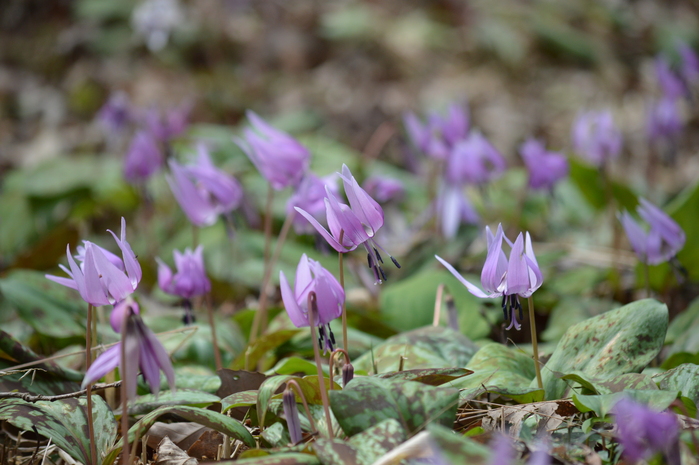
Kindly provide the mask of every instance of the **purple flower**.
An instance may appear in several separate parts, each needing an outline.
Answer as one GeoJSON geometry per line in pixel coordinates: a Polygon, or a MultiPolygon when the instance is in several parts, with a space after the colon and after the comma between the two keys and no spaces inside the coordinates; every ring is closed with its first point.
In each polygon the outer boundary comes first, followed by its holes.
{"type": "Polygon", "coordinates": [[[211,161],[205,146],[201,143],[198,148],[199,157],[195,165],[182,166],[173,160],[169,161],[172,176],[166,176],[174,196],[189,219],[195,226],[208,226],[215,223],[219,215],[227,213],[238,207],[242,201],[243,193],[242,188],[236,179],[215,167],[211,161]]]}
{"type": "Polygon", "coordinates": [[[160,147],[154,137],[147,131],[141,130],[136,133],[129,148],[124,164],[124,176],[126,180],[133,183],[146,180],[160,169],[164,162],[164,156],[160,147]]]}
{"type": "Polygon", "coordinates": [[[282,399],[283,409],[286,420],[291,442],[293,444],[299,443],[303,440],[299,414],[293,389],[287,388],[283,391],[282,399]]]}
{"type": "Polygon", "coordinates": [[[647,119],[647,123],[646,127],[649,140],[653,141],[660,140],[672,140],[681,133],[683,126],[682,120],[677,101],[673,99],[665,97],[652,104],[647,119]]]}
{"type": "Polygon", "coordinates": [[[103,249],[88,241],[84,241],[84,247],[79,256],[83,261],[79,267],[70,252],[70,245],[67,246],[67,256],[70,268],[60,265],[61,269],[65,271],[71,278],[49,275],[45,275],[48,279],[70,288],[77,290],[85,301],[91,305],[98,306],[119,303],[135,291],[142,276],[141,268],[129,244],[125,239],[126,225],[123,217],[121,223],[121,237],[117,238],[114,233],[110,231],[121,250],[123,259],[120,263],[114,260],[113,254],[106,255],[103,249]]]}
{"type": "Polygon", "coordinates": [[[193,107],[191,103],[187,102],[163,112],[153,107],[145,113],[144,122],[149,131],[159,140],[163,142],[168,142],[183,133],[186,129],[189,123],[189,117],[193,107]]]}
{"type": "Polygon", "coordinates": [[[116,305],[110,316],[110,320],[115,331],[120,333],[125,319],[126,325],[124,339],[126,366],[121,358],[121,343],[117,344],[106,351],[95,360],[86,373],[83,383],[83,387],[95,382],[117,367],[121,368],[122,378],[127,384],[127,397],[132,398],[136,396],[138,370],[141,371],[152,392],[157,394],[160,389],[160,371],[163,371],[171,389],[175,391],[175,374],[168,354],[153,332],[145,325],[140,317],[138,304],[127,300],[116,305]]]}
{"type": "Polygon", "coordinates": [[[304,254],[301,258],[297,268],[295,286],[293,292],[283,272],[280,271],[280,285],[283,303],[293,324],[297,327],[303,327],[310,326],[308,301],[310,293],[315,293],[317,308],[317,313],[312,324],[319,328],[321,341],[326,349],[333,351],[334,336],[329,326],[330,321],[341,316],[345,295],[341,285],[333,275],[314,260],[310,259],[304,254]]]}
{"type": "Polygon", "coordinates": [[[203,246],[201,245],[193,252],[188,247],[183,254],[176,250],[174,252],[174,259],[177,272],[173,275],[172,271],[165,263],[158,259],[158,281],[159,285],[164,292],[182,297],[182,298],[187,299],[208,293],[211,288],[211,284],[206,275],[203,258],[203,246]]]}
{"type": "Polygon", "coordinates": [[[556,182],[566,177],[569,171],[569,166],[566,157],[560,153],[547,151],[543,143],[534,139],[528,139],[520,148],[520,153],[524,161],[526,167],[529,173],[529,187],[533,189],[547,189],[552,190],[556,182]]]}
{"type": "Polygon", "coordinates": [[[454,238],[461,223],[472,224],[478,224],[480,219],[478,214],[468,199],[463,191],[463,186],[445,183],[440,190],[436,204],[437,212],[443,235],[447,238],[454,238]]]}
{"type": "Polygon", "coordinates": [[[492,452],[489,465],[510,465],[514,463],[515,459],[515,451],[512,438],[502,433],[499,434],[491,441],[490,446],[492,452]]]}
{"type": "Polygon", "coordinates": [[[347,166],[343,165],[341,177],[343,181],[345,192],[350,205],[340,203],[330,189],[326,185],[326,196],[325,200],[327,223],[330,231],[326,230],[311,214],[295,206],[296,211],[306,218],[336,251],[344,253],[354,250],[360,245],[364,245],[367,252],[369,267],[373,270],[376,282],[380,283],[387,279],[382,268],[383,260],[380,254],[379,249],[386,253],[396,266],[400,268],[398,262],[379,245],[374,239],[375,234],[383,224],[384,220],[383,211],[379,204],[366,193],[359,185],[347,166]]]}
{"type": "Polygon", "coordinates": [[[274,128],[252,111],[247,111],[246,115],[254,129],[245,128],[244,133],[246,139],[233,138],[260,172],[276,190],[281,190],[289,186],[296,186],[301,180],[309,165],[310,153],[303,145],[287,134],[274,128]]]}
{"type": "Polygon", "coordinates": [[[574,123],[572,133],[572,141],[575,150],[595,166],[602,166],[608,159],[616,157],[620,153],[622,145],[622,137],[621,133],[615,125],[610,111],[605,111],[596,112],[592,111],[580,113],[574,123]]]}
{"type": "Polygon", "coordinates": [[[681,78],[672,70],[668,61],[665,57],[661,56],[656,58],[655,63],[656,78],[665,98],[674,99],[682,97],[687,93],[687,89],[681,78]]]}
{"type": "Polygon", "coordinates": [[[365,180],[363,188],[370,196],[374,198],[380,203],[385,203],[394,200],[399,200],[404,195],[405,189],[402,182],[396,179],[380,176],[372,176],[365,180]]]}
{"type": "Polygon", "coordinates": [[[450,153],[447,162],[445,174],[445,179],[452,184],[463,184],[467,183],[478,184],[484,184],[499,176],[506,168],[505,160],[493,145],[478,131],[472,131],[467,138],[456,143],[450,153]]]}
{"type": "Polygon", "coordinates": [[[664,212],[646,200],[641,197],[640,204],[637,208],[637,212],[642,219],[650,225],[647,233],[633,218],[626,210],[620,214],[619,218],[625,230],[633,249],[641,261],[650,265],[655,265],[671,260],[684,245],[686,238],[685,234],[681,227],[664,212]]]}
{"type": "Polygon", "coordinates": [[[683,79],[687,85],[696,82],[699,77],[699,58],[692,48],[683,42],[678,45],[678,50],[681,60],[681,74],[683,79]]]}
{"type": "Polygon", "coordinates": [[[662,453],[667,457],[671,454],[678,454],[679,425],[674,414],[657,412],[645,406],[624,397],[611,409],[615,416],[618,430],[618,438],[623,447],[623,454],[632,464],[639,460],[650,458],[651,454],[662,453]]]}
{"type": "Polygon", "coordinates": [[[440,257],[435,256],[473,295],[483,298],[503,297],[502,306],[505,315],[505,319],[510,321],[507,331],[513,327],[519,331],[520,327],[515,315],[515,310],[519,310],[521,320],[523,316],[519,296],[526,298],[532,295],[543,283],[543,278],[534,254],[529,233],[524,236],[520,233],[513,245],[505,236],[501,225],[499,225],[495,237],[487,226],[486,233],[488,249],[486,259],[481,276],[482,290],[465,279],[449,264],[440,257]],[[503,239],[511,245],[509,262],[502,250],[503,239]]]}
{"type": "Polygon", "coordinates": [[[128,95],[121,90],[112,94],[108,100],[99,111],[97,115],[97,119],[109,136],[120,134],[125,128],[131,118],[131,110],[128,95]]]}
{"type": "Polygon", "coordinates": [[[423,125],[414,113],[410,112],[406,113],[403,118],[408,136],[417,149],[433,159],[446,159],[452,147],[466,136],[469,128],[469,114],[462,106],[453,103],[448,109],[446,117],[434,112],[429,115],[427,124],[423,125]]]}
{"type": "MultiPolygon", "coordinates": [[[[312,215],[316,220],[320,220],[324,216],[325,208],[326,185],[336,196],[338,193],[334,175],[324,178],[320,178],[309,171],[304,177],[287,203],[286,209],[288,214],[295,212],[294,208],[298,207],[312,215]]],[[[307,234],[312,233],[316,230],[300,215],[295,215],[293,222],[294,228],[297,234],[307,234]]]]}

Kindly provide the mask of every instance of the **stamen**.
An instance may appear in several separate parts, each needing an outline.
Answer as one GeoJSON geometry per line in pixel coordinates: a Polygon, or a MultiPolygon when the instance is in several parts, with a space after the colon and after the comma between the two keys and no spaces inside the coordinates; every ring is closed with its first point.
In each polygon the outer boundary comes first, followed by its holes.
{"type": "Polygon", "coordinates": [[[368,251],[367,255],[367,259],[369,268],[373,268],[374,266],[373,259],[370,253],[368,251]]]}
{"type": "Polygon", "coordinates": [[[373,247],[373,249],[375,253],[376,257],[378,261],[379,262],[383,264],[384,263],[380,254],[376,247],[373,247]]]}
{"type": "Polygon", "coordinates": [[[387,278],[383,269],[379,266],[378,268],[380,272],[383,279],[383,281],[387,281],[387,278]]]}
{"type": "Polygon", "coordinates": [[[395,266],[399,269],[401,268],[401,265],[399,263],[394,257],[390,256],[391,259],[395,266]]]}

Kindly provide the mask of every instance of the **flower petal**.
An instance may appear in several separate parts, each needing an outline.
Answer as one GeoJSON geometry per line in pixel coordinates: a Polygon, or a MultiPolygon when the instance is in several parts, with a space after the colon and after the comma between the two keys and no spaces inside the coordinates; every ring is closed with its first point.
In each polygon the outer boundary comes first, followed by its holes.
{"type": "Polygon", "coordinates": [[[435,258],[443,264],[468,290],[474,295],[481,298],[487,298],[496,296],[499,294],[487,294],[477,287],[469,282],[464,278],[448,263],[439,256],[435,255],[435,258]]]}
{"type": "Polygon", "coordinates": [[[308,318],[298,304],[295,296],[282,270],[280,272],[280,288],[283,302],[288,315],[292,322],[297,327],[302,327],[309,326],[308,318]]]}
{"type": "Polygon", "coordinates": [[[367,226],[372,230],[368,237],[373,237],[374,233],[384,224],[384,216],[383,211],[379,204],[364,191],[353,176],[347,166],[343,164],[341,177],[343,181],[346,195],[349,201],[350,207],[362,224],[367,226]]]}

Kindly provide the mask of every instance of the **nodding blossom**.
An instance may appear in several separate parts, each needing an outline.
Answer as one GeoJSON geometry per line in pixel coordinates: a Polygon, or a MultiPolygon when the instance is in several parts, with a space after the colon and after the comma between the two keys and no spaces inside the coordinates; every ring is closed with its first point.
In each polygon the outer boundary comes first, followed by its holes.
{"type": "Polygon", "coordinates": [[[534,254],[529,233],[524,236],[520,233],[514,243],[510,242],[505,236],[500,224],[495,235],[486,226],[486,233],[488,249],[486,259],[481,276],[482,290],[465,279],[448,263],[439,256],[434,256],[474,295],[481,298],[502,297],[502,307],[505,317],[505,321],[510,321],[507,331],[513,327],[518,331],[521,327],[514,312],[518,310],[520,321],[523,317],[519,297],[529,298],[542,284],[543,278],[534,254]],[[502,243],[504,239],[511,247],[509,261],[502,250],[502,243]]]}
{"type": "Polygon", "coordinates": [[[145,181],[162,168],[165,158],[162,150],[158,143],[151,133],[144,130],[139,130],[132,140],[125,159],[123,169],[125,179],[132,183],[145,181]]]}
{"type": "Polygon", "coordinates": [[[619,218],[626,232],[628,238],[639,260],[650,265],[656,265],[672,259],[684,246],[687,237],[679,225],[663,211],[641,197],[640,204],[637,208],[637,213],[649,226],[647,231],[626,211],[619,214],[619,218]]]}
{"type": "Polygon", "coordinates": [[[406,192],[402,182],[396,179],[383,176],[371,176],[365,180],[363,187],[366,192],[379,203],[386,203],[393,200],[400,200],[406,192]]]}
{"type": "Polygon", "coordinates": [[[672,70],[670,64],[666,58],[662,56],[658,56],[655,61],[655,69],[657,82],[662,91],[664,97],[673,100],[683,97],[687,92],[686,86],[681,77],[672,70]]]}
{"type": "Polygon", "coordinates": [[[289,186],[294,186],[298,185],[308,168],[310,156],[310,152],[300,143],[288,134],[273,127],[252,111],[247,111],[246,115],[252,125],[252,129],[248,128],[244,130],[245,139],[233,138],[260,172],[275,190],[281,190],[289,186]]]}
{"type": "Polygon", "coordinates": [[[160,142],[168,142],[181,134],[186,130],[189,123],[189,117],[193,107],[192,102],[184,102],[177,106],[169,109],[164,112],[156,108],[152,108],[147,111],[142,119],[145,126],[160,142]]]}
{"type": "Polygon", "coordinates": [[[199,245],[193,252],[188,248],[182,253],[177,250],[173,252],[176,271],[174,274],[168,265],[158,258],[158,282],[161,289],[168,294],[176,295],[185,299],[190,299],[196,296],[203,295],[209,292],[211,288],[211,283],[206,274],[203,257],[203,246],[199,245]]]}
{"type": "Polygon", "coordinates": [[[341,316],[345,295],[343,288],[334,276],[316,261],[308,258],[305,253],[301,258],[297,267],[295,284],[293,292],[284,273],[280,270],[280,285],[283,302],[290,319],[296,327],[306,327],[312,324],[319,328],[320,347],[332,351],[335,339],[329,325],[330,321],[341,316]],[[315,302],[316,306],[314,320],[310,322],[309,311],[309,297],[312,292],[315,296],[315,302]]]}
{"type": "Polygon", "coordinates": [[[445,180],[449,183],[459,185],[468,184],[484,184],[501,175],[506,170],[506,163],[503,157],[480,131],[471,131],[468,137],[455,144],[448,157],[445,172],[445,180]]]}
{"type": "Polygon", "coordinates": [[[569,171],[569,166],[567,158],[560,153],[547,151],[543,143],[535,139],[529,139],[520,146],[520,154],[529,173],[529,187],[533,189],[545,189],[552,190],[556,183],[567,176],[569,171]]]}
{"type": "Polygon", "coordinates": [[[612,409],[617,427],[617,434],[619,442],[623,447],[623,455],[631,464],[643,459],[649,459],[655,454],[662,454],[667,461],[663,463],[680,463],[679,450],[679,426],[676,416],[670,413],[657,412],[645,406],[624,397],[612,409]]]}
{"type": "Polygon", "coordinates": [[[646,128],[647,136],[650,141],[664,141],[671,142],[675,140],[682,131],[683,127],[682,117],[680,112],[679,101],[665,97],[651,104],[647,117],[646,128]]]}
{"type": "Polygon", "coordinates": [[[160,370],[164,373],[171,389],[175,391],[175,374],[168,354],[153,332],[142,321],[138,304],[128,299],[116,305],[110,316],[110,322],[114,330],[119,333],[125,331],[124,340],[126,367],[121,356],[121,342],[110,348],[103,353],[95,360],[86,373],[83,382],[83,387],[95,382],[111,371],[118,367],[126,384],[127,398],[131,399],[136,396],[138,372],[141,371],[146,382],[152,392],[157,394],[160,389],[160,370]]]}
{"type": "Polygon", "coordinates": [[[407,134],[413,145],[423,153],[431,158],[443,160],[447,158],[453,146],[460,140],[466,137],[469,127],[469,115],[467,109],[457,104],[451,104],[445,117],[437,113],[431,113],[426,124],[422,123],[414,113],[410,112],[406,113],[403,118],[407,134]]]}
{"type": "Polygon", "coordinates": [[[114,136],[119,134],[125,129],[132,117],[132,112],[128,96],[125,92],[120,91],[112,94],[105,104],[101,108],[98,112],[97,117],[98,121],[105,131],[108,136],[114,136]]]}
{"type": "Polygon", "coordinates": [[[595,166],[600,167],[609,159],[617,157],[621,151],[622,145],[622,137],[621,133],[614,123],[612,115],[610,111],[587,111],[579,114],[574,123],[572,131],[572,140],[575,151],[586,159],[595,166]]]}
{"type": "Polygon", "coordinates": [[[396,266],[400,268],[399,262],[374,240],[375,234],[385,221],[382,207],[361,188],[347,166],[343,165],[340,176],[343,181],[345,193],[349,201],[349,206],[340,202],[326,185],[326,195],[325,202],[328,231],[309,213],[295,206],[296,211],[306,218],[336,251],[345,253],[356,249],[359,245],[363,245],[367,252],[368,266],[373,270],[376,282],[380,283],[387,279],[382,267],[383,261],[379,249],[388,255],[396,266]]]}
{"type": "MultiPolygon", "coordinates": [[[[287,214],[295,212],[294,208],[298,207],[311,215],[318,220],[324,217],[325,209],[326,186],[334,195],[338,195],[338,190],[336,184],[336,174],[322,179],[311,172],[307,172],[303,179],[287,202],[287,214]]],[[[294,230],[299,234],[309,234],[314,232],[315,228],[301,215],[295,215],[293,221],[294,230]]]]}
{"type": "Polygon", "coordinates": [[[198,148],[198,158],[196,164],[183,166],[172,160],[168,161],[172,172],[166,178],[177,201],[191,222],[197,226],[208,226],[215,223],[219,215],[229,213],[240,205],[243,195],[242,188],[236,179],[214,166],[204,145],[200,144],[198,148]]]}
{"type": "Polygon", "coordinates": [[[88,241],[84,241],[84,246],[79,247],[79,258],[82,262],[79,266],[71,254],[69,244],[67,248],[67,257],[70,269],[62,265],[59,267],[68,274],[70,278],[46,275],[46,278],[64,286],[77,290],[85,301],[94,306],[98,306],[119,303],[135,291],[142,276],[141,268],[135,255],[125,238],[126,230],[125,218],[121,218],[121,236],[119,238],[110,230],[122,253],[122,260],[110,253],[106,254],[104,249],[88,241]]]}

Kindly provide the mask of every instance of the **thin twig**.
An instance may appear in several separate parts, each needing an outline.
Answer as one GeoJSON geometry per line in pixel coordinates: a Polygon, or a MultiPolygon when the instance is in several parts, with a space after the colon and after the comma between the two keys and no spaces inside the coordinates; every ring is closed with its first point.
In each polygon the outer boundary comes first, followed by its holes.
{"type": "MultiPolygon", "coordinates": [[[[87,389],[82,390],[69,393],[51,396],[41,395],[34,395],[30,393],[16,392],[0,392],[0,399],[9,398],[17,398],[27,402],[48,401],[50,402],[69,398],[80,397],[87,393],[87,389]]],[[[115,388],[121,386],[121,381],[107,384],[99,384],[93,385],[91,391],[94,392],[111,388],[115,388]]]]}

